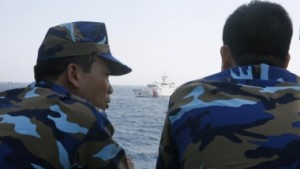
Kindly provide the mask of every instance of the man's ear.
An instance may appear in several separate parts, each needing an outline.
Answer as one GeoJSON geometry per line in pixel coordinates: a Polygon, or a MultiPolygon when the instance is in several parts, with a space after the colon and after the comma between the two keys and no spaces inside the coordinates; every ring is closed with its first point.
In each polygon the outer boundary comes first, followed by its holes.
{"type": "Polygon", "coordinates": [[[220,49],[220,51],[222,62],[221,69],[222,71],[227,69],[233,67],[233,63],[232,56],[231,52],[228,46],[227,45],[223,45],[220,49]]]}
{"type": "Polygon", "coordinates": [[[81,70],[79,66],[73,63],[72,63],[70,64],[69,64],[67,68],[66,75],[67,80],[73,87],[78,88],[80,84],[79,82],[80,70],[81,70]]]}
{"type": "Polygon", "coordinates": [[[285,58],[284,64],[283,67],[285,69],[287,69],[290,59],[290,55],[289,52],[285,58]]]}

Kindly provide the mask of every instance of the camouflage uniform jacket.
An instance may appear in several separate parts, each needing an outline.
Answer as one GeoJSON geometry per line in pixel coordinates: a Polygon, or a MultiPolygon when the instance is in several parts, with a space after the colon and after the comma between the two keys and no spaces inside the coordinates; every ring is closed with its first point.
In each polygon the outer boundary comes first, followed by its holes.
{"type": "Polygon", "coordinates": [[[29,86],[25,88],[10,90],[0,93],[0,168],[3,169],[46,169],[87,168],[116,169],[127,169],[128,166],[124,149],[112,139],[114,130],[112,125],[107,118],[105,112],[100,112],[87,101],[77,96],[71,94],[65,89],[56,85],[43,82],[33,83],[29,86]]]}
{"type": "Polygon", "coordinates": [[[172,95],[170,99],[169,108],[162,135],[159,150],[159,155],[156,169],[240,169],[244,168],[251,169],[257,169],[300,168],[300,90],[299,77],[286,70],[270,66],[265,64],[259,65],[251,65],[229,69],[205,78],[187,83],[178,88],[172,95]]]}

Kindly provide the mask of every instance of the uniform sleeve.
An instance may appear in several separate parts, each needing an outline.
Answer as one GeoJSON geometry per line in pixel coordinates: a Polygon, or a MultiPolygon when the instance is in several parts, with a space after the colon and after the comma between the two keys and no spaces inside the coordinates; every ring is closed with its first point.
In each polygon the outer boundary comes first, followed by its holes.
{"type": "Polygon", "coordinates": [[[168,110],[168,114],[166,117],[163,130],[162,133],[159,148],[158,157],[156,167],[156,169],[178,169],[179,167],[179,163],[178,159],[176,146],[171,136],[171,124],[168,119],[169,112],[168,110]]]}
{"type": "Polygon", "coordinates": [[[96,121],[91,128],[89,132],[84,139],[81,144],[77,151],[75,159],[75,164],[79,167],[93,169],[101,168],[102,169],[129,169],[126,154],[122,146],[116,142],[112,138],[113,128],[111,124],[106,117],[102,117],[100,113],[96,121]]]}

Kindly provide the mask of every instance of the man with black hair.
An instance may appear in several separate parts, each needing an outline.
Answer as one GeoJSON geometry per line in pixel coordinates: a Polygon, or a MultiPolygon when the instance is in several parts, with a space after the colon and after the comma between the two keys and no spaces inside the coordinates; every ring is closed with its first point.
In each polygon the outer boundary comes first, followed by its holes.
{"type": "Polygon", "coordinates": [[[222,71],[213,75],[189,82],[179,87],[171,96],[160,144],[156,169],[186,169],[223,168],[234,169],[249,168],[253,169],[300,168],[300,84],[298,76],[286,70],[290,59],[289,50],[292,34],[292,22],[284,8],[279,4],[263,1],[252,1],[248,4],[245,4],[236,9],[227,19],[223,30],[223,45],[220,51],[222,58],[222,71]]]}
{"type": "Polygon", "coordinates": [[[36,66],[34,68],[36,82],[32,83],[27,87],[5,91],[0,93],[0,168],[7,169],[35,168],[52,169],[80,168],[123,169],[129,169],[129,164],[123,147],[112,139],[114,130],[104,110],[108,108],[110,100],[110,95],[113,91],[111,84],[109,82],[109,75],[123,75],[131,72],[131,69],[116,59],[110,52],[105,23],[81,21],[62,24],[50,28],[47,33],[43,42],[39,49],[36,66]]]}

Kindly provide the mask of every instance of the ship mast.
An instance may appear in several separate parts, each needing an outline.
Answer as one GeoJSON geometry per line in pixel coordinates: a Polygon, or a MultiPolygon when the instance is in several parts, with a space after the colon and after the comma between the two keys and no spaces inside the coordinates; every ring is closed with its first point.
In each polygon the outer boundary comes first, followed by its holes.
{"type": "Polygon", "coordinates": [[[162,78],[162,84],[166,84],[166,79],[168,76],[167,75],[163,75],[162,78]]]}

